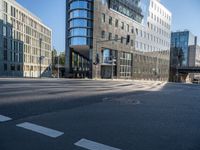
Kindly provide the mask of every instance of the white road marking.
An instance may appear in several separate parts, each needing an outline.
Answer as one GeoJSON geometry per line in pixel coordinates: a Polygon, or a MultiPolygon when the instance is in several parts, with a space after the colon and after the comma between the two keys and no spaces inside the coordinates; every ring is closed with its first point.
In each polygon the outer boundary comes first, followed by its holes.
{"type": "Polygon", "coordinates": [[[18,124],[15,126],[19,127],[29,130],[45,135],[53,138],[56,138],[64,134],[64,133],[59,131],[48,128],[38,125],[27,122],[23,122],[25,123],[18,124]]]}
{"type": "Polygon", "coordinates": [[[13,119],[2,115],[0,115],[0,122],[4,122],[12,120],[13,119]]]}
{"type": "Polygon", "coordinates": [[[82,139],[80,140],[74,144],[74,145],[90,150],[120,150],[120,149],[109,146],[102,144],[92,141],[86,139],[82,139]]]}

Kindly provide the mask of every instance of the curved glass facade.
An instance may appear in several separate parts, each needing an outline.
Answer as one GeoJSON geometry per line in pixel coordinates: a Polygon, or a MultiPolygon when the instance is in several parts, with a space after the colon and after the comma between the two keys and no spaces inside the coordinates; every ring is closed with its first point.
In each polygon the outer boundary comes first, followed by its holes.
{"type": "Polygon", "coordinates": [[[93,20],[92,22],[93,16],[93,1],[91,0],[72,0],[68,2],[69,8],[69,12],[68,10],[69,15],[68,22],[68,35],[69,45],[86,45],[91,46],[92,44],[92,32],[93,20]]]}

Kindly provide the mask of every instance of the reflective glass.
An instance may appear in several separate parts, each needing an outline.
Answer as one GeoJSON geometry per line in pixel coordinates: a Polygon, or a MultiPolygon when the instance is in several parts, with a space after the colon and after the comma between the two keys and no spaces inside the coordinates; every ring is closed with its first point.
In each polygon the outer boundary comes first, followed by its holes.
{"type": "Polygon", "coordinates": [[[91,43],[91,39],[90,38],[82,37],[72,37],[69,42],[71,46],[72,45],[90,45],[91,43]]]}
{"type": "Polygon", "coordinates": [[[91,27],[91,23],[92,25],[91,21],[84,19],[73,19],[75,20],[71,20],[70,23],[70,27],[91,27]]]}
{"type": "Polygon", "coordinates": [[[87,38],[81,37],[74,37],[70,39],[70,44],[73,45],[87,45],[87,38]]]}
{"type": "Polygon", "coordinates": [[[70,9],[76,9],[80,8],[91,9],[91,4],[85,1],[75,1],[70,4],[70,9]]]}
{"type": "Polygon", "coordinates": [[[70,32],[70,36],[85,36],[89,35],[89,32],[88,34],[87,29],[83,28],[74,28],[76,29],[71,29],[70,32]]]}
{"type": "Polygon", "coordinates": [[[91,12],[89,12],[86,10],[75,10],[70,13],[70,18],[92,18],[91,12]]]}

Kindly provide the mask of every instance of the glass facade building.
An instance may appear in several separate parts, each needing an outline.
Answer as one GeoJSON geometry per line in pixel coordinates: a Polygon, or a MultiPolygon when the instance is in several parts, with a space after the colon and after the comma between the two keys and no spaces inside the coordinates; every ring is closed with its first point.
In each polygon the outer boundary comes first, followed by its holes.
{"type": "Polygon", "coordinates": [[[91,47],[92,47],[92,43],[93,23],[93,0],[70,0],[68,1],[67,2],[67,19],[66,34],[68,49],[66,53],[70,58],[70,63],[68,60],[68,66],[70,66],[70,69],[72,73],[78,74],[78,72],[83,72],[85,76],[89,69],[89,65],[87,56],[88,54],[87,49],[91,47]],[[86,50],[80,51],[79,47],[80,48],[81,47],[86,50]]]}
{"type": "Polygon", "coordinates": [[[96,1],[90,0],[66,0],[66,70],[68,75],[75,77],[106,78],[140,79],[146,79],[167,80],[169,75],[170,34],[171,30],[171,13],[157,0],[100,0],[96,1]],[[126,42],[127,35],[130,35],[130,41],[126,42]]]}
{"type": "Polygon", "coordinates": [[[172,32],[171,35],[171,39],[170,58],[170,81],[180,81],[182,76],[177,72],[177,68],[182,67],[190,67],[199,66],[200,58],[199,51],[199,47],[197,44],[197,37],[196,37],[189,31],[180,31],[176,32],[172,32]]]}
{"type": "Polygon", "coordinates": [[[174,48],[180,49],[179,55],[180,54],[182,58],[181,59],[180,65],[183,66],[189,66],[189,46],[194,45],[195,45],[195,36],[193,35],[188,31],[185,31],[181,32],[172,32],[171,37],[171,50],[173,51],[174,48]]]}

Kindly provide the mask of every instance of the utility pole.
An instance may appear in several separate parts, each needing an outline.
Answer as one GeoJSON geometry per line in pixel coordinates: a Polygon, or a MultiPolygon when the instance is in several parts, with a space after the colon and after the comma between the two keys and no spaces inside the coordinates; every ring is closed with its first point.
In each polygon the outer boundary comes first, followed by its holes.
{"type": "Polygon", "coordinates": [[[39,56],[40,64],[40,79],[42,77],[41,64],[42,58],[41,54],[42,48],[42,38],[39,39],[40,49],[40,58],[39,56]]]}

